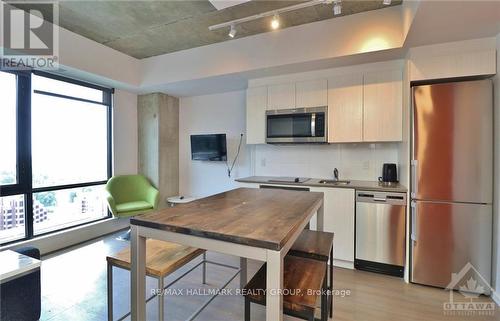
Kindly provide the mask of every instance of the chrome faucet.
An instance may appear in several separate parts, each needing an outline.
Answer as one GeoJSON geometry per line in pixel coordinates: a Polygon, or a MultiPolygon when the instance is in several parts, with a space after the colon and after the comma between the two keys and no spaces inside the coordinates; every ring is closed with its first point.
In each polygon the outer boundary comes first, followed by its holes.
{"type": "Polygon", "coordinates": [[[334,179],[335,181],[339,181],[339,173],[337,168],[334,168],[333,175],[334,175],[334,179]]]}

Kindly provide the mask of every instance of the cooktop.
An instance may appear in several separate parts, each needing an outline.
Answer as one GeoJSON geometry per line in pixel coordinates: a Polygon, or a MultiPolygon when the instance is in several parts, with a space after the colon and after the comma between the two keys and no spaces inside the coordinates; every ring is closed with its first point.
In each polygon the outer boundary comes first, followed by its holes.
{"type": "Polygon", "coordinates": [[[309,180],[310,180],[310,178],[302,177],[276,177],[278,178],[274,178],[267,181],[269,182],[288,183],[303,183],[309,180]]]}

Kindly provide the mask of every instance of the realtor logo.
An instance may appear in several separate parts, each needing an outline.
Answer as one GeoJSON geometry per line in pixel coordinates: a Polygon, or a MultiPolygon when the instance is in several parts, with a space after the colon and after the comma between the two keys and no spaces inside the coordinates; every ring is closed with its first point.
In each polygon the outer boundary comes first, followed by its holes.
{"type": "Polygon", "coordinates": [[[494,315],[496,308],[496,304],[492,299],[488,297],[493,291],[491,286],[471,263],[467,263],[459,273],[452,273],[451,281],[446,288],[450,296],[449,302],[443,303],[443,310],[445,315],[456,316],[490,316],[494,315]]]}
{"type": "Polygon", "coordinates": [[[19,2],[1,2],[2,31],[1,35],[2,45],[0,69],[27,69],[31,68],[42,69],[57,69],[58,53],[58,5],[54,2],[19,2]]]}

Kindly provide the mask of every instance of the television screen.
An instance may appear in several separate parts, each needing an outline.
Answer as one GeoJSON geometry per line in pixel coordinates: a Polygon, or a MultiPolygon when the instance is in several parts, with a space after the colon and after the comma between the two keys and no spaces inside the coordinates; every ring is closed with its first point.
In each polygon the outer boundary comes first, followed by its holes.
{"type": "Polygon", "coordinates": [[[226,140],[226,134],[209,134],[207,135],[191,135],[191,146],[192,160],[224,161],[228,160],[227,159],[226,140]]]}

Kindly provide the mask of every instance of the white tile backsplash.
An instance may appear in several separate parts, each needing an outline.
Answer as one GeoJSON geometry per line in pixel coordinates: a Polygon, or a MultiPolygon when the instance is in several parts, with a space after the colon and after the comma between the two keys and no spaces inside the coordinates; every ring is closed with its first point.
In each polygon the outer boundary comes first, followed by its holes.
{"type": "Polygon", "coordinates": [[[398,153],[401,143],[381,143],[373,144],[358,144],[307,145],[256,145],[254,151],[255,175],[262,176],[299,176],[321,178],[333,178],[333,168],[338,168],[341,179],[364,180],[376,180],[381,174],[383,163],[398,163],[398,153]]]}

